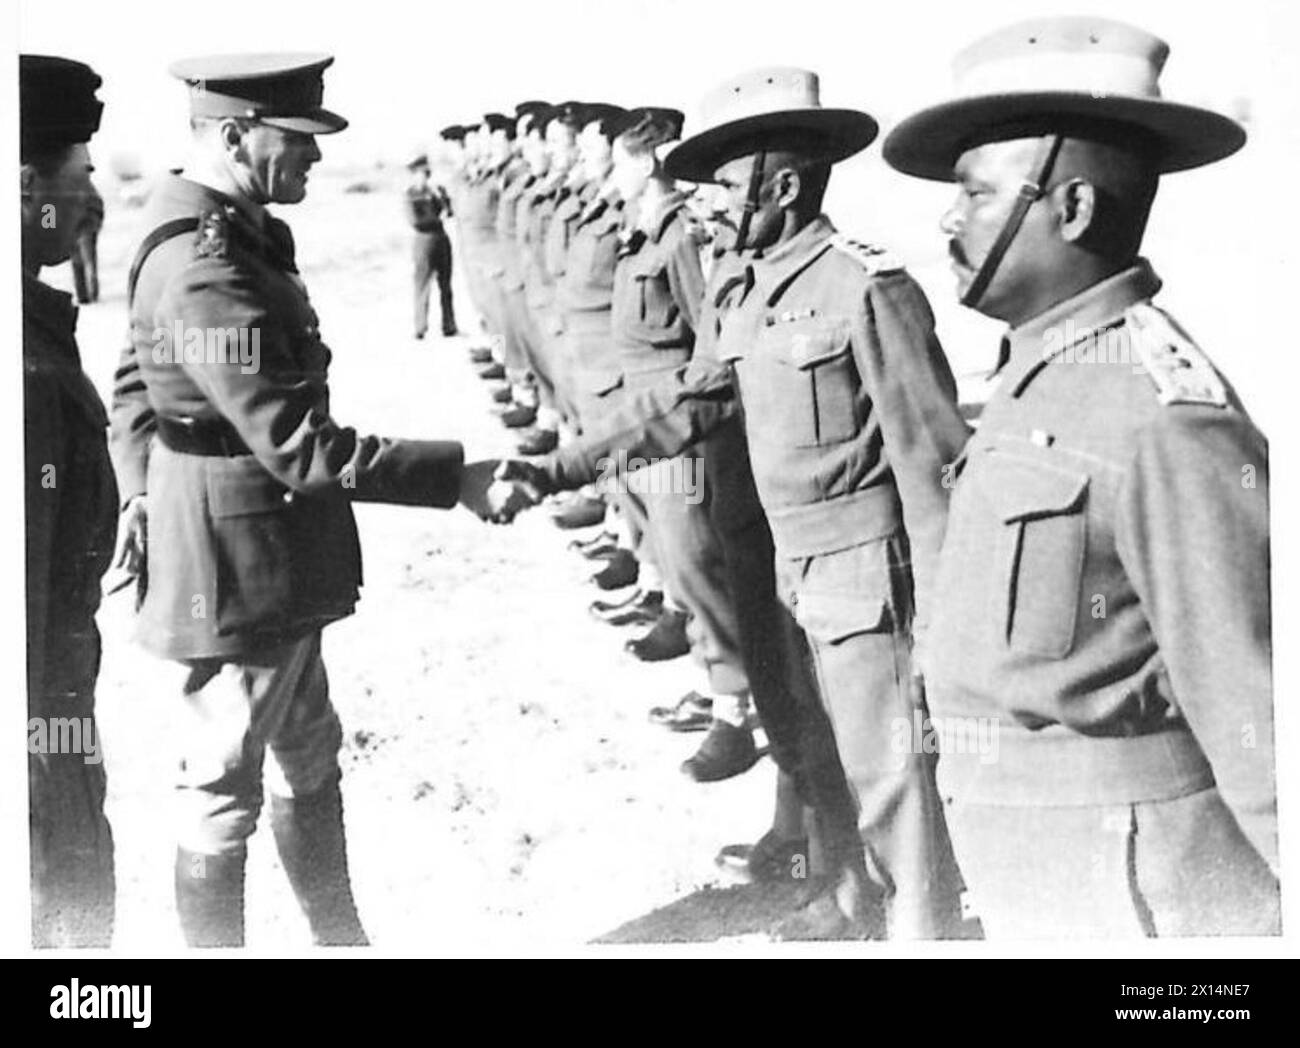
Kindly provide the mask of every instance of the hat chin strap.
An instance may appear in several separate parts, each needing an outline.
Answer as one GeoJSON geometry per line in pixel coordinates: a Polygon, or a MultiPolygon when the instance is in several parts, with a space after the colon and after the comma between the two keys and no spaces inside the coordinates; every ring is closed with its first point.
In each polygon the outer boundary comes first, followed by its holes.
{"type": "Polygon", "coordinates": [[[1048,135],[1041,140],[1033,167],[1034,178],[1023,180],[1016,200],[998,236],[960,303],[969,308],[976,308],[986,291],[1033,203],[1044,195],[1047,183],[1064,140],[1064,135],[1048,135]]]}
{"type": "Polygon", "coordinates": [[[746,201],[744,205],[743,213],[733,248],[736,253],[742,253],[746,247],[752,216],[758,209],[758,200],[763,179],[766,156],[765,151],[759,151],[756,155],[749,182],[746,201]]]}

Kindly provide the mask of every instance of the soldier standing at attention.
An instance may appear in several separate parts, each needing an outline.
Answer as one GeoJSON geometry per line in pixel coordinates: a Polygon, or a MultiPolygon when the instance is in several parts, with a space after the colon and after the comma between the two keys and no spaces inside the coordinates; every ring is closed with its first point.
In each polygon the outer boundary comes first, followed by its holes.
{"type": "Polygon", "coordinates": [[[83,369],[75,336],[77,312],[68,295],[39,281],[40,269],[65,262],[75,249],[75,238],[91,186],[88,141],[99,127],[102,104],[94,95],[102,79],[84,64],[59,57],[20,56],[21,259],[23,286],[27,662],[29,731],[48,741],[56,720],[80,729],[81,753],[29,742],[28,762],[33,945],[108,947],[112,938],[115,894],[113,838],[104,811],[106,779],[95,719],[95,687],[100,665],[100,638],[95,621],[102,577],[112,558],[117,491],[105,438],[107,419],[101,400],[83,369]]]}
{"type": "Polygon", "coordinates": [[[427,155],[419,154],[408,163],[411,181],[405,193],[406,218],[413,230],[414,294],[414,338],[422,340],[427,330],[431,283],[436,279],[439,291],[442,335],[451,337],[457,334],[453,305],[451,279],[451,245],[442,221],[442,214],[448,210],[448,200],[430,184],[430,170],[427,155]]]}
{"type": "Polygon", "coordinates": [[[1267,444],[1231,388],[1176,321],[1151,302],[1161,283],[1139,249],[1160,176],[1221,160],[1244,145],[1244,129],[1215,112],[1162,100],[1157,84],[1169,47],[1142,29],[1098,18],[1051,18],[1022,23],[988,35],[957,56],[959,96],[904,119],[885,143],[885,159],[904,173],[958,184],[957,199],[942,219],[963,304],[1010,325],[999,355],[1000,382],[960,463],[940,562],[930,634],[921,661],[941,744],[954,730],[996,732],[996,761],[953,745],[941,748],[938,774],[956,854],[976,910],[989,937],[1114,937],[1278,934],[1280,914],[1272,723],[1267,444]]]}
{"type": "Polygon", "coordinates": [[[934,572],[948,509],[943,467],[957,455],[968,436],[928,303],[914,279],[885,253],[839,235],[820,209],[833,164],[864,149],[875,138],[876,122],[864,112],[821,108],[815,73],[777,67],[747,73],[719,87],[704,101],[705,126],[668,153],[664,167],[671,177],[720,185],[743,264],[720,294],[729,298],[717,339],[717,365],[692,364],[662,386],[636,394],[578,441],[545,459],[546,478],[530,474],[541,486],[571,487],[588,479],[599,461],[622,448],[630,455],[677,454],[730,414],[724,404],[739,393],[755,484],[773,536],[777,593],[791,615],[788,666],[799,673],[805,704],[821,702],[830,721],[842,770],[820,765],[819,815],[835,821],[843,816],[836,793],[847,779],[850,796],[848,823],[829,826],[824,837],[839,875],[785,929],[791,936],[928,938],[960,935],[957,877],[934,782],[934,756],[928,745],[894,746],[898,726],[926,716],[911,678],[911,639],[935,606],[934,572]]]}
{"type": "Polygon", "coordinates": [[[147,515],[146,572],[136,636],[147,649],[170,662],[180,706],[176,898],[182,929],[190,945],[242,945],[245,850],[262,808],[264,756],[270,748],[271,822],[280,856],[318,945],[366,943],[353,901],[345,852],[338,755],[342,737],[321,657],[321,629],[353,612],[362,578],[353,500],[450,508],[459,501],[487,520],[512,516],[523,495],[492,484],[495,462],[463,463],[463,447],[454,441],[399,440],[361,434],[332,417],[327,373],[331,356],[298,270],[292,233],[265,205],[298,203],[305,198],[310,167],[321,158],[315,135],[341,131],[347,121],[322,107],[323,72],[333,58],[310,55],[234,55],[182,61],[170,70],[189,85],[194,149],[181,177],[171,176],[153,193],[146,235],[128,280],[132,339],[119,372],[113,407],[113,448],[128,524],[147,515]]]}

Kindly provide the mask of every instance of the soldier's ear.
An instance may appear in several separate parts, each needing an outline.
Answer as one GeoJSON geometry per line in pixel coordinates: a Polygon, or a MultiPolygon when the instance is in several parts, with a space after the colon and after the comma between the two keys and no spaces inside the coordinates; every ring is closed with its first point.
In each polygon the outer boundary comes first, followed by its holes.
{"type": "Polygon", "coordinates": [[[1057,199],[1057,217],[1062,238],[1071,243],[1079,243],[1095,224],[1098,199],[1097,189],[1092,183],[1080,178],[1074,178],[1058,187],[1055,195],[1057,199]]]}
{"type": "Polygon", "coordinates": [[[787,209],[799,199],[803,188],[803,182],[800,172],[793,168],[783,168],[777,171],[773,184],[775,202],[781,209],[787,209]]]}
{"type": "Polygon", "coordinates": [[[240,121],[234,118],[225,118],[220,120],[217,132],[218,137],[227,152],[242,148],[244,137],[247,131],[246,126],[240,121]]]}

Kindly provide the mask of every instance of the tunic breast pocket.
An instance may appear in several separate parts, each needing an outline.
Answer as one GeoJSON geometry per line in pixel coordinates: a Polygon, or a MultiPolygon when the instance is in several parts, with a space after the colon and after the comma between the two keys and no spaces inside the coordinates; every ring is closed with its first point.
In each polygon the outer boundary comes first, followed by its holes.
{"type": "Polygon", "coordinates": [[[1008,647],[1023,654],[1053,659],[1065,657],[1073,646],[1078,614],[1087,531],[1086,503],[1089,475],[1050,465],[1000,457],[987,489],[1002,523],[997,552],[999,618],[1008,647]]]}
{"type": "Polygon", "coordinates": [[[674,325],[678,317],[679,311],[668,284],[665,265],[661,264],[633,273],[637,289],[640,323],[651,332],[659,332],[674,325]]]}
{"type": "Polygon", "coordinates": [[[274,625],[291,613],[292,583],[292,550],[289,515],[291,509],[286,490],[251,457],[214,462],[206,484],[216,566],[215,592],[217,632],[227,634],[274,625]]]}
{"type": "Polygon", "coordinates": [[[860,425],[857,401],[860,381],[853,358],[848,328],[840,323],[824,321],[819,323],[778,323],[761,330],[763,359],[772,360],[784,374],[778,373],[773,379],[781,387],[771,391],[782,403],[778,424],[794,445],[800,447],[816,447],[840,444],[855,437],[860,425]]]}

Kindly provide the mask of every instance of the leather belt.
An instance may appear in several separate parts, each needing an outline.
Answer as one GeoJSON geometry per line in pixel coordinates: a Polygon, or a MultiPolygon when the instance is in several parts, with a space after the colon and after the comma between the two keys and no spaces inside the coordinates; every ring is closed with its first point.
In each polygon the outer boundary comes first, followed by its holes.
{"type": "Polygon", "coordinates": [[[174,418],[159,416],[157,420],[157,431],[159,438],[166,447],[177,453],[210,457],[234,457],[252,454],[249,448],[232,425],[225,419],[174,418]]]}

